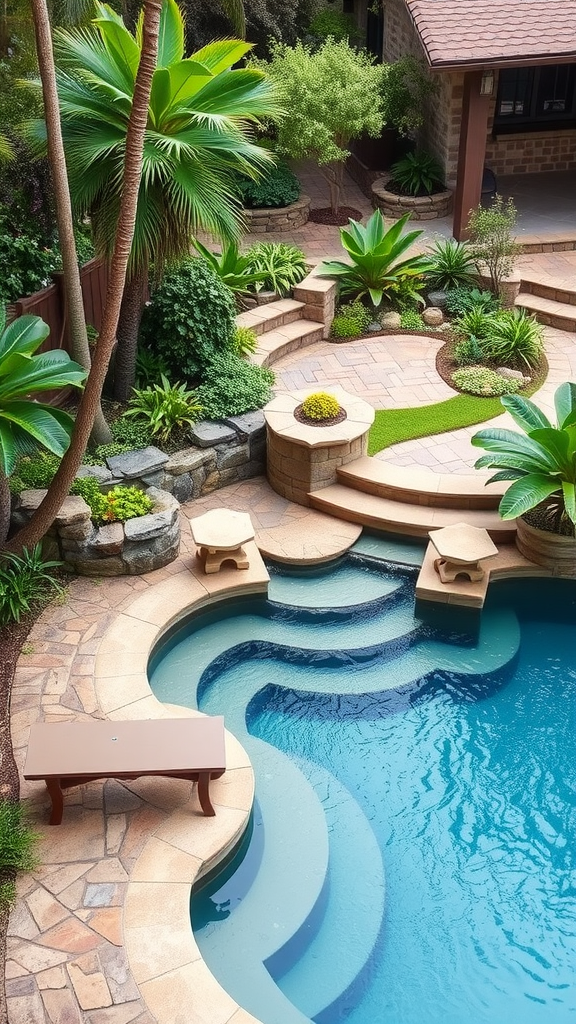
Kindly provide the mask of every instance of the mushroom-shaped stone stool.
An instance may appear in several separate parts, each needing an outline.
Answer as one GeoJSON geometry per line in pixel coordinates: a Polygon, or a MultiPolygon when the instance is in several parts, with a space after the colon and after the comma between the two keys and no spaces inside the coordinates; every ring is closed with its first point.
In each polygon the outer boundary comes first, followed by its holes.
{"type": "Polygon", "coordinates": [[[242,545],[254,539],[254,530],[249,513],[233,511],[225,508],[217,508],[189,521],[194,541],[198,547],[197,556],[202,563],[206,574],[217,573],[225,561],[233,561],[238,569],[249,569],[249,560],[242,545]]]}
{"type": "Polygon", "coordinates": [[[443,583],[453,582],[459,576],[467,576],[471,582],[481,581],[486,573],[478,563],[497,554],[498,550],[485,529],[459,523],[429,532],[430,541],[438,553],[434,566],[443,583]]]}

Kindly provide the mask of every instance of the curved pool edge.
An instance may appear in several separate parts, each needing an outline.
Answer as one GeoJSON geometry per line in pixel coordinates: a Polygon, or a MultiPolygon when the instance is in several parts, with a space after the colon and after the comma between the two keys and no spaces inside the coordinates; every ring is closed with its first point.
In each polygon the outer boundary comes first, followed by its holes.
{"type": "MultiPolygon", "coordinates": [[[[211,783],[211,797],[216,809],[215,818],[204,818],[194,789],[150,835],[130,875],[123,910],[124,943],[130,969],[146,1005],[159,1024],[174,1024],[184,1010],[214,1024],[260,1024],[217,983],[201,956],[190,923],[190,891],[195,882],[226,859],[248,826],[254,798],[254,775],[249,756],[235,736],[226,729],[227,773],[211,783]]],[[[132,600],[114,619],[102,637],[96,657],[94,679],[96,695],[103,713],[110,719],[126,719],[200,716],[201,712],[159,702],[148,684],[147,668],[150,655],[162,636],[182,619],[225,598],[267,593],[269,576],[256,544],[247,545],[250,562],[249,570],[224,569],[209,577],[193,562],[132,600]]]]}

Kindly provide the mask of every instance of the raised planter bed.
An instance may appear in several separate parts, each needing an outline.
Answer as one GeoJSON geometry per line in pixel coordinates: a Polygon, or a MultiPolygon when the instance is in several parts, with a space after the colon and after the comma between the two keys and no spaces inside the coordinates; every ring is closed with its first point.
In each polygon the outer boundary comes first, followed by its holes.
{"type": "Polygon", "coordinates": [[[397,219],[409,212],[413,220],[431,220],[447,216],[450,212],[452,200],[452,191],[447,189],[428,196],[422,196],[416,197],[400,195],[388,190],[387,185],[390,180],[390,176],[382,176],[375,181],[372,186],[372,201],[375,208],[379,208],[386,217],[397,219]]]}
{"type": "Polygon", "coordinates": [[[516,544],[520,552],[531,561],[550,570],[553,576],[576,579],[576,538],[542,530],[528,523],[521,516],[517,521],[516,544]]]}
{"type": "Polygon", "coordinates": [[[244,216],[248,233],[268,233],[288,230],[301,227],[307,223],[310,214],[311,198],[303,193],[296,202],[284,207],[274,208],[270,207],[264,208],[244,208],[244,216]]]}

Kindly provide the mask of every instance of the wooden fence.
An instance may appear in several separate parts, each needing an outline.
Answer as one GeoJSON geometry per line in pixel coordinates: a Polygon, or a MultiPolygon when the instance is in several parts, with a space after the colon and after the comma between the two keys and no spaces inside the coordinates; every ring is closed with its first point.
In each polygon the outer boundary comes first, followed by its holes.
{"type": "MultiPolygon", "coordinates": [[[[33,315],[41,317],[50,329],[50,334],[38,351],[44,352],[62,348],[70,353],[67,317],[62,273],[55,273],[53,284],[30,296],[17,300],[10,311],[13,318],[25,315],[33,315]]],[[[100,331],[105,301],[108,275],[106,265],[96,257],[84,265],[80,271],[82,291],[87,324],[100,331]]],[[[70,388],[44,394],[41,400],[57,405],[62,403],[70,393],[70,388]]]]}

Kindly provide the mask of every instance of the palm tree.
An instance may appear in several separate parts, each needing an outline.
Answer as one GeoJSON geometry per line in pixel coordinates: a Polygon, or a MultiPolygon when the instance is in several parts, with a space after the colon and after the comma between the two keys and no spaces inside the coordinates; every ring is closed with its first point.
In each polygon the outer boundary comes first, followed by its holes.
{"type": "MultiPolygon", "coordinates": [[[[65,162],[60,158],[63,150],[50,21],[45,0],[31,0],[35,31],[37,55],[42,84],[49,162],[54,193],[54,201],[63,271],[63,282],[71,352],[72,357],[88,371],[90,367],[90,356],[82,291],[74,234],[74,226],[69,188],[65,162]]],[[[110,443],[112,437],[99,404],[91,437],[94,444],[110,443]]]]}
{"type": "MultiPolygon", "coordinates": [[[[251,125],[278,113],[274,90],[261,71],[251,68],[231,69],[250,49],[249,44],[229,39],[211,43],[185,60],[184,53],[184,20],[174,0],[163,0],[157,69],[152,82],[135,232],[119,326],[116,365],[116,398],[126,401],[133,383],[138,330],[144,289],[151,264],[159,277],[167,260],[188,253],[192,236],[202,229],[225,240],[238,238],[241,224],[241,209],[231,181],[231,171],[238,170],[255,178],[273,158],[251,140],[251,125]]],[[[120,200],[121,174],[136,71],[141,49],[141,21],[134,37],[110,8],[97,2],[97,17],[90,27],[57,32],[58,83],[64,139],[73,203],[78,213],[91,216],[97,251],[109,259],[120,200]]]]}
{"type": "Polygon", "coordinates": [[[8,550],[19,551],[26,547],[31,548],[41,539],[52,524],[76,474],[90,436],[115,340],[122,297],[134,233],[151,88],[157,58],[161,7],[161,0],[145,0],[138,65],[127,129],[123,164],[120,173],[122,178],[120,204],[110,265],[110,274],[101,328],[90,370],[78,409],[70,444],[45,497],[29,522],[11,540],[7,546],[8,550]]]}
{"type": "Polygon", "coordinates": [[[30,400],[30,395],[67,386],[81,387],[86,375],[86,371],[61,349],[34,355],[36,351],[49,334],[49,327],[37,316],[22,316],[5,328],[5,312],[0,308],[0,544],[4,541],[7,534],[10,515],[10,499],[7,478],[14,470],[18,457],[34,443],[40,444],[57,455],[63,455],[68,446],[73,423],[72,417],[62,410],[30,400]]]}

